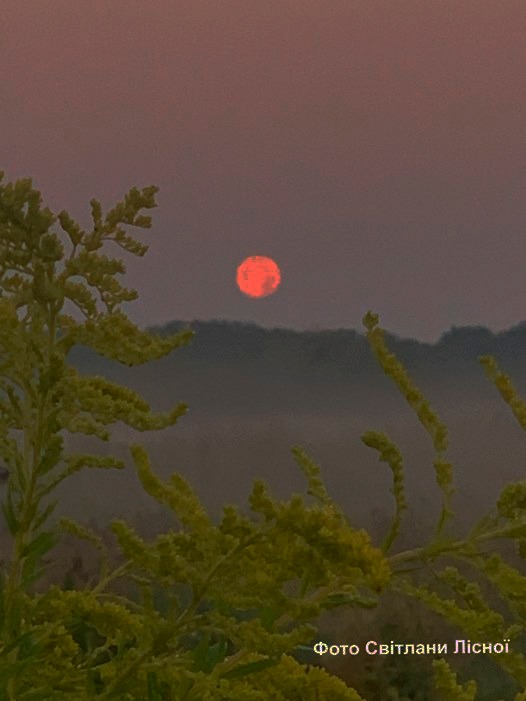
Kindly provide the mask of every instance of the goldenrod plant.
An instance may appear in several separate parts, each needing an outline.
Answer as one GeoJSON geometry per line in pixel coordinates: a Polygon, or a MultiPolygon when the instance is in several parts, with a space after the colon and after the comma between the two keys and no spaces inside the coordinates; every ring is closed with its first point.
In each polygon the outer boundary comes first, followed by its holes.
{"type": "MultiPolygon", "coordinates": [[[[128,235],[122,225],[149,228],[152,221],[140,211],[154,207],[156,188],[134,189],[103,220],[100,202],[91,200],[93,229],[86,233],[64,210],[57,217],[41,205],[41,197],[28,179],[0,186],[0,454],[9,474],[3,511],[14,545],[1,579],[0,618],[0,688],[5,699],[49,698],[50,684],[54,684],[54,674],[63,675],[64,685],[71,685],[61,655],[53,652],[55,648],[73,651],[74,643],[60,620],[35,622],[41,603],[27,593],[43,572],[41,558],[57,543],[58,533],[46,527],[57,503],[48,499],[59,482],[83,468],[123,468],[123,462],[108,456],[64,453],[64,432],[82,433],[109,440],[109,427],[118,420],[140,431],[158,429],[174,424],[187,408],[181,404],[165,414],[152,413],[147,403],[134,392],[99,377],[82,377],[68,362],[68,354],[75,345],[89,346],[100,354],[130,366],[161,357],[190,340],[190,330],[161,340],[138,329],[120,309],[121,303],[137,298],[136,292],[122,287],[116,276],[126,270],[121,260],[102,254],[103,247],[113,245],[140,257],[148,248],[128,235]],[[63,236],[50,230],[58,219],[63,236]],[[80,321],[65,312],[76,308],[80,321]]],[[[71,659],[71,669],[79,672],[71,659]]]]}
{"type": "MultiPolygon", "coordinates": [[[[305,493],[281,502],[272,496],[264,482],[256,481],[249,498],[249,509],[226,505],[219,520],[212,519],[186,480],[174,472],[166,483],[155,474],[144,447],[134,442],[129,450],[144,491],[172,512],[174,526],[148,543],[123,520],[112,520],[111,529],[119,549],[119,562],[112,562],[100,535],[67,517],[51,527],[54,490],[62,481],[83,468],[124,469],[124,462],[111,456],[70,453],[64,444],[67,433],[82,433],[107,441],[118,420],[138,431],[160,430],[176,423],[186,410],[184,403],[157,414],[138,393],[100,377],[83,376],[68,360],[72,348],[83,345],[114,361],[133,366],[163,357],[192,339],[190,329],[164,338],[138,329],[120,307],[138,296],[117,280],[126,271],[123,262],[102,252],[112,246],[143,257],[148,247],[133,238],[125,227],[150,228],[151,219],[140,212],[155,207],[156,188],[133,189],[103,217],[101,203],[91,200],[92,228],[85,232],[65,211],[53,216],[28,179],[2,185],[0,191],[0,457],[9,472],[3,512],[11,537],[11,551],[0,559],[0,701],[361,701],[359,693],[321,667],[314,648],[325,649],[317,625],[322,613],[336,609],[374,607],[387,589],[418,599],[455,625],[470,640],[510,645],[509,654],[492,654],[523,690],[526,685],[526,661],[514,644],[523,631],[526,595],[524,575],[487,547],[503,539],[515,542],[524,557],[526,537],[526,488],[523,483],[505,488],[495,509],[460,540],[447,533],[453,516],[453,469],[446,457],[447,431],[394,355],[387,350],[377,316],[369,312],[364,319],[368,341],[382,368],[396,383],[432,439],[436,453],[433,467],[443,502],[433,540],[409,551],[395,551],[406,508],[403,459],[396,445],[384,434],[369,430],[361,438],[392,469],[395,512],[386,537],[377,547],[366,531],[353,527],[325,488],[318,465],[297,445],[291,451],[306,480],[305,493]],[[65,532],[92,543],[100,551],[100,571],[83,589],[52,584],[39,593],[36,586],[46,569],[45,558],[65,532]],[[453,564],[455,560],[484,576],[508,605],[508,615],[494,611],[475,581],[453,564]],[[418,568],[435,569],[436,580],[453,592],[450,599],[413,576],[418,568]],[[125,593],[114,590],[117,583],[126,583],[125,593]]],[[[459,682],[446,659],[435,660],[437,700],[471,701],[477,698],[475,682],[459,682]]],[[[526,412],[509,381],[490,358],[484,360],[487,371],[521,423],[526,412]]]]}
{"type": "MultiPolygon", "coordinates": [[[[453,516],[451,501],[454,491],[452,466],[445,457],[448,444],[447,430],[397,358],[387,348],[377,314],[368,312],[363,321],[370,346],[386,375],[394,381],[432,439],[436,455],[434,462],[436,481],[442,494],[442,511],[432,540],[422,547],[393,554],[388,559],[392,572],[391,587],[398,592],[420,600],[451,623],[459,633],[458,642],[450,652],[454,654],[487,653],[516,681],[519,688],[526,689],[526,656],[513,645],[523,639],[526,621],[526,576],[503,559],[496,549],[502,541],[515,542],[517,552],[523,559],[526,554],[526,481],[506,486],[498,499],[496,508],[479,520],[464,538],[455,538],[447,534],[447,522],[453,516]],[[489,585],[493,585],[493,594],[508,606],[505,613],[497,612],[484,596],[479,582],[481,574],[489,585]],[[416,584],[410,576],[415,567],[432,572],[434,583],[440,587],[440,591],[434,590],[433,584],[416,584]],[[455,560],[471,573],[472,579],[452,564],[455,560]],[[453,598],[444,597],[444,586],[448,588],[453,598]],[[445,559],[449,562],[439,570],[445,559]]],[[[387,461],[392,470],[396,508],[391,530],[384,545],[384,551],[391,547],[399,531],[405,503],[402,459],[397,448],[384,434],[370,432],[361,437],[363,441],[380,452],[380,460],[387,461]]],[[[481,355],[479,361],[522,427],[526,429],[526,404],[519,398],[510,378],[500,371],[495,358],[481,355]]],[[[443,699],[475,699],[476,685],[470,683],[465,687],[454,687],[445,662],[435,665],[437,686],[445,691],[443,699]]],[[[515,701],[525,698],[523,692],[516,696],[515,701]]]]}
{"type": "Polygon", "coordinates": [[[120,304],[136,299],[136,292],[123,287],[116,277],[126,271],[123,262],[102,252],[111,245],[141,257],[148,247],[134,239],[123,226],[149,228],[152,221],[140,211],[154,207],[157,188],[134,189],[103,217],[101,203],[91,200],[93,228],[86,232],[64,211],[56,216],[41,206],[41,197],[28,179],[0,186],[0,339],[2,359],[0,370],[0,454],[9,474],[3,511],[12,539],[12,550],[2,569],[0,587],[0,698],[8,701],[106,699],[289,699],[300,688],[304,698],[356,701],[360,697],[339,680],[320,669],[299,664],[294,658],[295,650],[312,642],[315,630],[312,624],[323,610],[342,605],[369,605],[389,581],[390,569],[381,551],[373,546],[367,533],[350,527],[343,514],[326,493],[317,468],[298,447],[294,454],[307,479],[310,495],[281,503],[272,498],[262,482],[256,483],[250,500],[252,519],[227,506],[220,524],[214,524],[186,482],[176,473],[166,485],[157,478],[141,445],[131,446],[142,487],[155,499],[173,510],[180,526],[148,545],[122,520],[111,525],[126,560],[114,569],[100,537],[72,519],[60,519],[59,528],[48,525],[57,501],[48,501],[61,481],[83,468],[124,468],[124,462],[108,456],[67,453],[64,443],[65,433],[83,433],[109,441],[112,425],[120,420],[137,431],[158,430],[174,424],[187,410],[183,403],[166,413],[155,414],[137,393],[100,377],[84,377],[67,360],[75,345],[88,346],[106,358],[132,366],[162,357],[191,339],[189,329],[165,339],[140,330],[123,313],[120,304]],[[82,591],[52,586],[42,594],[33,589],[45,570],[44,558],[65,531],[92,542],[101,551],[100,576],[82,591]],[[111,593],[111,583],[126,576],[141,589],[141,601],[111,593]],[[162,586],[166,604],[156,608],[154,588],[162,586]],[[62,232],[51,231],[58,221],[62,232]]]}

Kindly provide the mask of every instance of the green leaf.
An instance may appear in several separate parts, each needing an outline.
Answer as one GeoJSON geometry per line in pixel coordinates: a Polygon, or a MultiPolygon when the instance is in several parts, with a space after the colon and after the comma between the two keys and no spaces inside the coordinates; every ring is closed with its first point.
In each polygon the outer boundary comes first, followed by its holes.
{"type": "Polygon", "coordinates": [[[49,517],[54,511],[58,504],[58,500],[55,500],[46,507],[36,518],[33,526],[35,530],[39,528],[49,517]]]}
{"type": "Polygon", "coordinates": [[[157,675],[154,671],[150,671],[147,675],[147,701],[164,701],[161,695],[161,691],[158,680],[157,675]]]}
{"type": "Polygon", "coordinates": [[[63,448],[63,439],[61,435],[56,435],[51,438],[40,462],[38,469],[39,475],[45,475],[54,467],[58,464],[62,456],[63,448]]]}
{"type": "Polygon", "coordinates": [[[34,539],[30,543],[26,544],[22,550],[22,557],[27,557],[34,556],[39,557],[51,549],[57,543],[57,539],[54,533],[48,532],[42,532],[34,539]]]}
{"type": "Polygon", "coordinates": [[[25,588],[39,579],[46,572],[46,566],[38,569],[36,567],[41,556],[51,549],[57,543],[57,538],[53,533],[47,532],[43,532],[23,548],[21,556],[24,559],[22,567],[22,587],[25,588]]]}
{"type": "Polygon", "coordinates": [[[209,671],[211,671],[214,667],[225,659],[227,653],[228,647],[228,641],[225,639],[211,646],[208,651],[208,655],[209,671]]]}
{"type": "Polygon", "coordinates": [[[210,634],[206,633],[200,640],[198,644],[193,651],[193,668],[195,672],[199,672],[210,673],[216,665],[225,659],[228,646],[226,639],[210,645],[210,634]]]}
{"type": "Polygon", "coordinates": [[[198,643],[195,647],[193,651],[193,669],[196,671],[209,671],[205,669],[210,640],[210,633],[205,633],[200,639],[198,643]]]}
{"type": "Polygon", "coordinates": [[[15,536],[18,533],[20,525],[18,520],[15,514],[12,499],[11,491],[8,489],[5,502],[2,505],[2,510],[11,535],[15,536]]]}
{"type": "Polygon", "coordinates": [[[4,647],[0,651],[0,657],[6,656],[13,650],[22,645],[26,641],[30,640],[32,636],[32,632],[28,631],[18,636],[10,643],[4,647]]]}
{"type": "Polygon", "coordinates": [[[24,563],[23,571],[23,576],[21,581],[21,585],[23,589],[25,589],[35,582],[39,580],[47,571],[47,565],[42,567],[38,569],[34,569],[30,570],[28,564],[27,567],[24,563]],[[24,572],[28,573],[24,575],[24,572]]]}

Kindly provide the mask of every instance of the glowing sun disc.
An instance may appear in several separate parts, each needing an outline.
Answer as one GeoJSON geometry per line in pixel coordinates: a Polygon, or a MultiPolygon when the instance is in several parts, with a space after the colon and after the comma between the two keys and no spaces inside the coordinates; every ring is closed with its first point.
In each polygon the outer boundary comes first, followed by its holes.
{"type": "Polygon", "coordinates": [[[260,298],[268,296],[274,293],[277,289],[281,280],[281,273],[279,268],[275,261],[268,257],[264,256],[250,256],[243,261],[237,268],[237,283],[241,292],[250,297],[255,298],[260,298]]]}

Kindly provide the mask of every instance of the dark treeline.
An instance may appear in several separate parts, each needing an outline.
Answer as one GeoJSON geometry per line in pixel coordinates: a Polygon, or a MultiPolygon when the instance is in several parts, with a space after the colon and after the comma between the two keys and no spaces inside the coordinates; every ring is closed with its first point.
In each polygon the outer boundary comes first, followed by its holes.
{"type": "MultiPolygon", "coordinates": [[[[377,402],[379,392],[390,409],[399,406],[397,390],[382,374],[364,336],[354,330],[306,331],[302,332],[279,328],[265,329],[252,324],[220,321],[183,323],[175,321],[154,330],[161,334],[172,333],[186,326],[193,328],[196,334],[191,344],[168,357],[142,368],[119,368],[86,349],[78,349],[72,357],[77,365],[92,372],[101,372],[143,391],[162,408],[170,404],[175,396],[189,404],[193,414],[201,416],[224,416],[292,413],[311,414],[356,411],[356,394],[350,390],[360,388],[360,412],[374,406],[374,411],[382,411],[377,402]]],[[[526,321],[507,331],[495,334],[483,327],[451,328],[434,345],[386,334],[387,343],[425,393],[427,387],[433,391],[435,400],[468,397],[485,402],[495,398],[495,390],[486,380],[476,356],[483,354],[495,354],[506,371],[511,373],[519,386],[526,378],[526,321]]]]}

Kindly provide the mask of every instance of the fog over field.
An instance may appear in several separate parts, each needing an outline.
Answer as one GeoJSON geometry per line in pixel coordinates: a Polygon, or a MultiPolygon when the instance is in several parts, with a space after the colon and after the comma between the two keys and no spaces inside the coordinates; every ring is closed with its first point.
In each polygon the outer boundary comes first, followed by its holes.
{"type": "MultiPolygon", "coordinates": [[[[120,455],[128,462],[123,471],[87,470],[73,476],[59,488],[60,503],[56,515],[68,515],[86,523],[106,524],[114,516],[132,521],[143,534],[152,534],[174,523],[172,516],[142,491],[129,454],[128,442],[140,441],[147,447],[156,471],[165,480],[173,470],[185,475],[214,515],[218,515],[223,503],[245,504],[254,478],[266,479],[274,493],[284,498],[305,484],[289,448],[298,443],[319,463],[331,494],[341,503],[354,525],[368,527],[376,537],[382,530],[392,511],[390,467],[378,461],[377,453],[363,444],[359,437],[367,430],[384,431],[398,445],[405,460],[410,511],[407,516],[405,544],[423,541],[437,516],[440,502],[432,465],[433,455],[431,440],[391,380],[384,375],[362,334],[350,330],[300,332],[227,322],[196,322],[188,324],[197,332],[190,345],[144,367],[126,368],[105,360],[86,349],[77,350],[71,358],[80,370],[114,379],[140,391],[157,411],[184,401],[189,405],[188,414],[167,431],[138,434],[117,425],[111,443],[76,436],[68,438],[70,448],[120,455]]],[[[505,483],[525,476],[526,436],[488,379],[476,356],[494,353],[503,371],[511,375],[520,394],[526,394],[526,324],[521,324],[495,336],[484,328],[454,328],[432,345],[385,334],[389,348],[403,361],[409,373],[449,429],[450,445],[448,456],[454,465],[461,513],[457,514],[459,529],[470,524],[475,516],[491,506],[505,483]]],[[[176,321],[156,331],[166,334],[187,325],[176,321]]]]}

